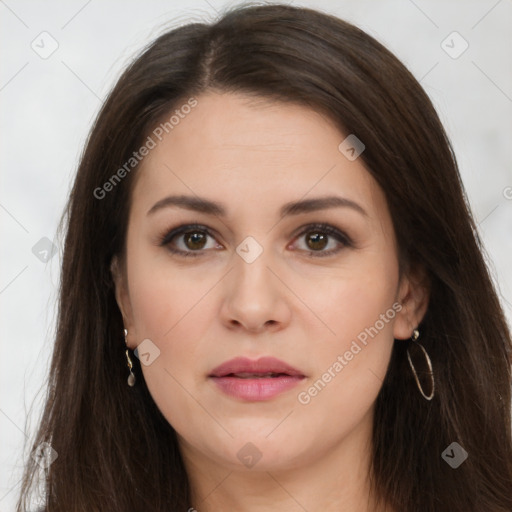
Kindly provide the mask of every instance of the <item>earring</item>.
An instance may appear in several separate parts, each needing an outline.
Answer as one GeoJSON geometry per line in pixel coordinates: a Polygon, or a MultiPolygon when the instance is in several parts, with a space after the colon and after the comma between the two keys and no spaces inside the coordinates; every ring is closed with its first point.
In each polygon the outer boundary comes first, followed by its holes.
{"type": "MultiPolygon", "coordinates": [[[[135,385],[136,379],[134,374],[132,370],[133,366],[133,364],[129,355],[129,351],[130,350],[126,349],[126,354],[127,364],[129,368],[130,372],[130,373],[128,377],[127,382],[130,387],[132,387],[135,385]]],[[[125,342],[127,345],[127,336],[128,332],[125,328],[124,330],[125,342]]]]}
{"type": "Polygon", "coordinates": [[[417,372],[410,356],[409,349],[407,349],[407,355],[410,366],[412,370],[419,390],[422,395],[425,399],[430,401],[434,397],[435,383],[432,365],[430,358],[426,350],[421,344],[417,342],[420,334],[418,329],[414,329],[413,333],[411,337],[411,341],[421,349],[426,360],[428,368],[428,372],[424,372],[430,376],[431,384],[431,391],[429,395],[425,394],[425,393],[419,380],[417,372]]]}

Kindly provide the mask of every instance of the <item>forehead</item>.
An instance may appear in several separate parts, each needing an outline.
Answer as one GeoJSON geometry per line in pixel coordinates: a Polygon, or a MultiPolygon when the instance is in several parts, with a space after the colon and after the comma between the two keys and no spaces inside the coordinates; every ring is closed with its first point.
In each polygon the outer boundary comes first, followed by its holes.
{"type": "MultiPolygon", "coordinates": [[[[234,208],[257,205],[275,208],[284,202],[297,199],[307,194],[323,195],[335,192],[374,203],[373,208],[385,207],[382,193],[360,159],[351,162],[339,151],[339,145],[346,137],[330,119],[311,109],[297,104],[274,102],[265,99],[227,93],[221,94],[211,92],[197,97],[195,107],[178,112],[173,121],[158,137],[151,133],[155,145],[141,163],[133,195],[133,208],[148,208],[167,193],[183,193],[211,197],[229,204],[234,208]]],[[[168,117],[181,108],[178,104],[168,117]]]]}

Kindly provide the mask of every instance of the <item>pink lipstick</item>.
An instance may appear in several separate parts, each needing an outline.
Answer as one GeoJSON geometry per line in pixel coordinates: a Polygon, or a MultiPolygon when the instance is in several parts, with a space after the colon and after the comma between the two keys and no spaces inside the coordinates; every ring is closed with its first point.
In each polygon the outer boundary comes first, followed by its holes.
{"type": "Polygon", "coordinates": [[[294,387],[305,377],[303,373],[282,361],[272,357],[263,357],[257,360],[253,360],[243,357],[239,357],[225,362],[213,370],[209,376],[225,394],[245,401],[259,401],[268,400],[294,387]]]}

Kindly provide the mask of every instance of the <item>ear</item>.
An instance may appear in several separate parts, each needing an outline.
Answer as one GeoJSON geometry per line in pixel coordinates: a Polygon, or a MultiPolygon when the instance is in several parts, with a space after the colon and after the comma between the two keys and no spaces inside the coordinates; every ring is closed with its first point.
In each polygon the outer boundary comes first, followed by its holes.
{"type": "Polygon", "coordinates": [[[426,272],[423,266],[418,266],[403,275],[400,282],[397,300],[402,306],[402,308],[395,317],[394,330],[394,339],[406,339],[411,337],[413,331],[420,323],[424,317],[427,310],[430,296],[430,283],[426,272]]]}
{"type": "Polygon", "coordinates": [[[115,292],[115,298],[122,315],[124,327],[128,332],[126,340],[128,347],[133,349],[137,346],[135,340],[137,339],[135,330],[133,314],[129,296],[126,269],[125,264],[120,261],[117,255],[112,258],[110,270],[114,282],[115,292]]]}

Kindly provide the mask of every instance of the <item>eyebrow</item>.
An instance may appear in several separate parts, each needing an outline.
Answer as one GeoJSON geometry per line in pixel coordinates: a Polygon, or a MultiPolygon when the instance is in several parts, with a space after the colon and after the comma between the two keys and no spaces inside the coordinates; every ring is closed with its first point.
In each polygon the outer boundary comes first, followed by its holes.
{"type": "MultiPolygon", "coordinates": [[[[364,216],[368,217],[368,214],[363,207],[356,202],[350,199],[338,196],[326,196],[321,197],[290,202],[283,205],[280,211],[281,218],[287,215],[295,215],[338,207],[345,207],[353,209],[364,216]]],[[[217,202],[196,196],[176,195],[171,195],[160,200],[151,207],[146,215],[151,215],[162,209],[173,206],[211,215],[222,217],[226,217],[226,210],[224,206],[217,202]]]]}

